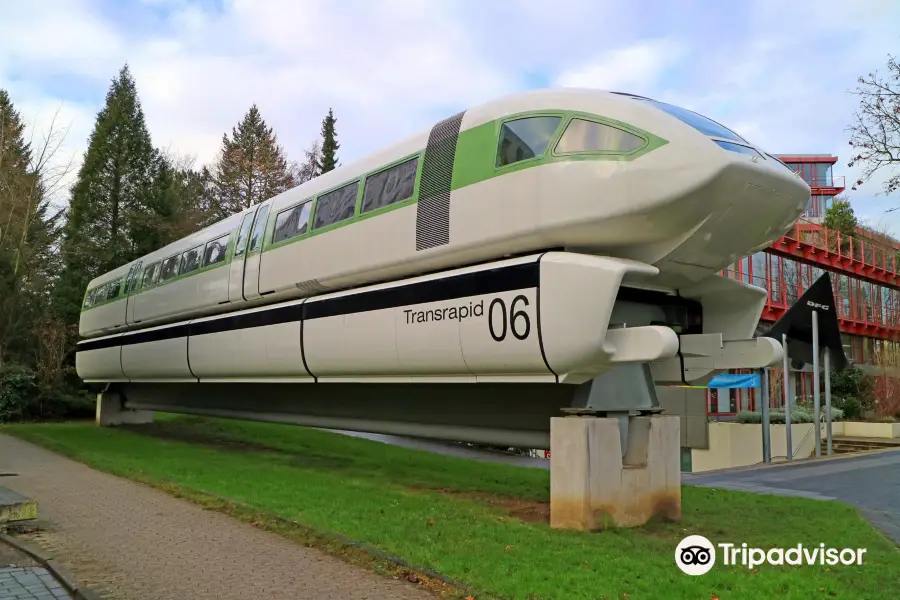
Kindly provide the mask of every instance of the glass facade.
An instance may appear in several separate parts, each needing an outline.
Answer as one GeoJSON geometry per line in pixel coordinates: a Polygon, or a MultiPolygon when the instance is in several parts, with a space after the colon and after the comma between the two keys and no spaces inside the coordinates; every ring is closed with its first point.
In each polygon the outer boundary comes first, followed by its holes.
{"type": "MultiPolygon", "coordinates": [[[[876,393],[879,397],[900,384],[900,368],[900,290],[860,279],[854,274],[861,268],[891,273],[900,270],[900,242],[858,235],[851,238],[839,238],[816,222],[806,221],[801,217],[797,228],[790,237],[823,250],[824,254],[811,257],[811,262],[819,260],[826,254],[832,258],[836,255],[841,259],[829,267],[845,353],[852,363],[863,365],[876,376],[876,393]]],[[[723,275],[767,290],[769,299],[757,332],[764,332],[824,273],[821,267],[774,255],[764,251],[742,259],[723,271],[723,275]]],[[[786,165],[804,178],[813,192],[805,217],[822,217],[835,198],[832,194],[821,194],[823,186],[842,188],[842,181],[835,187],[831,162],[792,162],[788,156],[786,165]]],[[[757,390],[708,390],[710,415],[728,415],[739,411],[756,409],[757,390]]],[[[771,403],[773,407],[783,406],[783,379],[780,369],[771,369],[770,374],[771,403]]],[[[795,397],[812,396],[812,371],[796,374],[793,393],[795,397]]]]}
{"type": "Polygon", "coordinates": [[[786,162],[785,164],[793,171],[799,173],[804,180],[812,187],[833,187],[832,165],[829,163],[798,163],[786,162]]]}

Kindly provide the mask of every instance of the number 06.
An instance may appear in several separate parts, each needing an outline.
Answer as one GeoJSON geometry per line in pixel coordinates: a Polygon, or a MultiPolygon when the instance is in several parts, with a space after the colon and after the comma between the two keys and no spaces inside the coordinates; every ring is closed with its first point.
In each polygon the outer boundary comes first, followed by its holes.
{"type": "Polygon", "coordinates": [[[505,302],[500,298],[496,298],[490,302],[488,318],[490,334],[495,341],[500,342],[506,339],[508,329],[510,329],[514,337],[519,340],[526,340],[530,333],[530,318],[524,309],[517,310],[517,304],[522,303],[527,307],[530,303],[524,295],[518,295],[512,300],[508,319],[505,302]],[[495,307],[499,307],[500,328],[496,327],[495,307]]]}

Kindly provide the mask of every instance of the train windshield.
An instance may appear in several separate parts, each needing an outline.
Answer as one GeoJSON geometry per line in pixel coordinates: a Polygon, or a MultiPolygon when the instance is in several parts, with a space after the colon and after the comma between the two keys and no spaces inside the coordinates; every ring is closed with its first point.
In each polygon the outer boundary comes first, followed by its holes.
{"type": "Polygon", "coordinates": [[[746,143],[748,142],[732,131],[710,119],[702,116],[692,111],[661,102],[648,99],[649,102],[661,110],[680,120],[695,129],[708,136],[728,139],[740,142],[746,143]]]}

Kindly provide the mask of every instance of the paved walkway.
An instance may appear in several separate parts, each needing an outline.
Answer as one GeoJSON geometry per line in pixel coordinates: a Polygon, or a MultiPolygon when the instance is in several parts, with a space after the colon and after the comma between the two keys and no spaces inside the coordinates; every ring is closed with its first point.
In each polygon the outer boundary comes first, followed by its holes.
{"type": "Polygon", "coordinates": [[[15,567],[13,568],[0,568],[0,600],[69,600],[71,597],[62,586],[54,578],[47,569],[32,567],[15,567]]]}
{"type": "Polygon", "coordinates": [[[262,598],[269,600],[381,600],[434,599],[429,593],[406,582],[380,576],[233,519],[147,487],[97,471],[36,446],[8,436],[0,435],[0,471],[16,472],[17,476],[4,478],[4,485],[38,501],[39,518],[45,530],[22,539],[47,551],[69,569],[80,582],[105,598],[120,600],[220,600],[262,598]]]}
{"type": "Polygon", "coordinates": [[[0,542],[0,600],[70,600],[70,596],[60,582],[58,582],[48,570],[42,567],[28,555],[13,546],[0,542]]]}
{"type": "Polygon", "coordinates": [[[682,478],[683,484],[830,500],[837,499],[859,508],[873,524],[900,544],[900,460],[900,449],[890,451],[821,460],[805,461],[794,464],[724,471],[717,473],[684,473],[682,478]]]}

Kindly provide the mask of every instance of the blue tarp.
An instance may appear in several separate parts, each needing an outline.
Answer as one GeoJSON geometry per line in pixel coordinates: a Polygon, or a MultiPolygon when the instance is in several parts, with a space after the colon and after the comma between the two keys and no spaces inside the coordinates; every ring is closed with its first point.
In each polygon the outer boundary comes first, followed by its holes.
{"type": "Polygon", "coordinates": [[[760,388],[760,377],[757,372],[756,374],[720,374],[714,377],[709,383],[707,387],[712,388],[726,389],[743,388],[760,388]]]}

